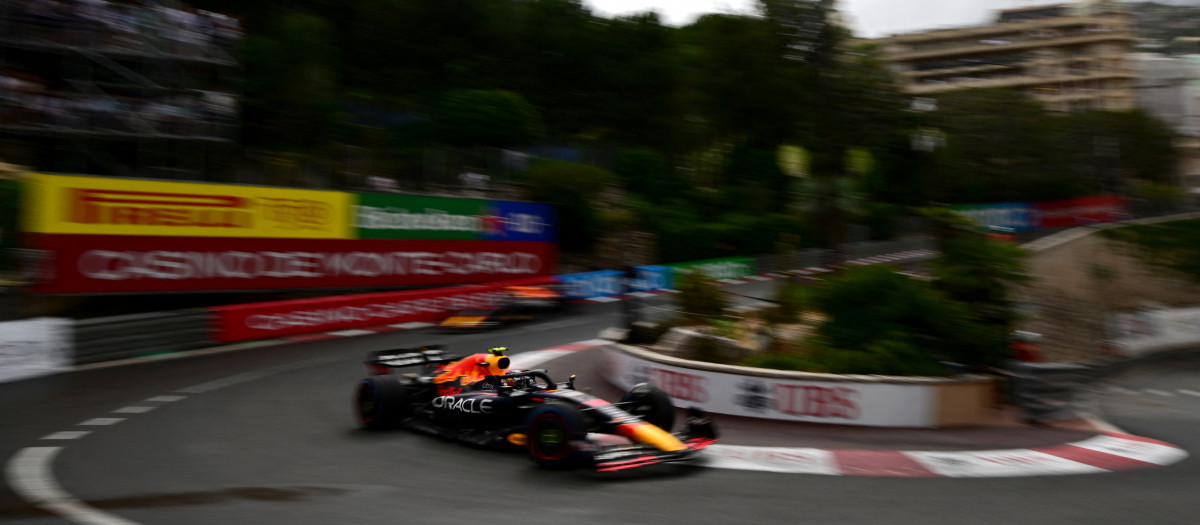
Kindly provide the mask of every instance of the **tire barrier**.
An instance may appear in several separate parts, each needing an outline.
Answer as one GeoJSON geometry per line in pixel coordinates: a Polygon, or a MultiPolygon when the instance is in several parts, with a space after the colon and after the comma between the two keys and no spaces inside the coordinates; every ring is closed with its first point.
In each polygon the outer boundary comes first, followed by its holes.
{"type": "Polygon", "coordinates": [[[72,362],[77,365],[145,356],[151,354],[190,350],[210,345],[210,313],[203,309],[190,309],[79,320],[75,321],[72,362]]]}

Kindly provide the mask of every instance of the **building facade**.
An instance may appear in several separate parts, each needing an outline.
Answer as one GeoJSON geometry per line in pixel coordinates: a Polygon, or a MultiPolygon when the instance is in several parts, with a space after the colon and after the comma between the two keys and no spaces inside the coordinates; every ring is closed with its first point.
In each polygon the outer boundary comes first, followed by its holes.
{"type": "Polygon", "coordinates": [[[1000,11],[997,23],[983,26],[940,30],[894,36],[875,40],[881,47],[884,64],[896,77],[903,91],[914,96],[935,98],[938,93],[967,88],[1007,88],[1027,93],[1053,111],[1070,112],[1093,110],[1126,110],[1138,107],[1134,86],[1137,72],[1127,59],[1135,40],[1131,16],[1111,2],[1085,2],[1078,4],[1030,7],[1000,11]]]}

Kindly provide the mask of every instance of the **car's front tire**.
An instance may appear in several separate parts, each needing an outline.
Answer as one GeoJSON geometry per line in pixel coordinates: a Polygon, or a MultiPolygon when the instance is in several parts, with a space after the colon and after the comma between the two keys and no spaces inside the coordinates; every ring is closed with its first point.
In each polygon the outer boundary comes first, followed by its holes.
{"type": "Polygon", "coordinates": [[[661,389],[649,383],[639,383],[631,388],[623,397],[619,405],[625,411],[642,418],[648,422],[669,432],[674,425],[676,414],[675,408],[672,403],[669,396],[661,389]]]}
{"type": "Polygon", "coordinates": [[[584,461],[576,444],[586,439],[585,417],[579,409],[573,406],[561,403],[547,403],[534,409],[527,417],[524,427],[528,450],[532,458],[540,467],[550,469],[564,469],[578,466],[584,461]]]}

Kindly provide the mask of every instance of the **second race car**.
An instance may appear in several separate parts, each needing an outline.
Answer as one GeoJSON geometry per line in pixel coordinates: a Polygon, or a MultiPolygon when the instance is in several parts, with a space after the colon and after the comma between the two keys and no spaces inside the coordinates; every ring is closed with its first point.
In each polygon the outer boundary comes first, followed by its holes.
{"type": "Polygon", "coordinates": [[[492,306],[488,308],[474,308],[455,312],[438,323],[438,328],[452,331],[494,328],[516,322],[533,320],[542,315],[566,311],[568,304],[567,297],[559,285],[535,285],[531,286],[506,286],[494,296],[492,306]]]}
{"type": "Polygon", "coordinates": [[[353,403],[359,425],[371,431],[402,427],[483,447],[527,451],[538,465],[547,468],[590,466],[600,472],[610,472],[693,458],[696,453],[716,442],[717,432],[704,411],[689,408],[685,431],[671,433],[676,411],[665,392],[645,382],[634,386],[615,404],[574,389],[575,376],[556,384],[544,370],[512,371],[504,347],[460,358],[445,355],[439,345],[419,348],[372,352],[365,363],[371,375],[358,382],[353,403]],[[423,373],[396,375],[396,367],[422,366],[423,373]]]}

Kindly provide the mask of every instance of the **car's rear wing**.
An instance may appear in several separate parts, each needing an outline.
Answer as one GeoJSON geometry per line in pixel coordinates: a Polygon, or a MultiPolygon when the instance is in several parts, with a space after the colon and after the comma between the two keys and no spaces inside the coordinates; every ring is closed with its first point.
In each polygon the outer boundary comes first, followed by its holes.
{"type": "Polygon", "coordinates": [[[391,369],[396,368],[421,365],[433,365],[453,362],[460,357],[446,354],[443,350],[444,345],[429,345],[420,347],[375,351],[370,352],[364,364],[372,375],[386,375],[391,373],[391,369]]]}

